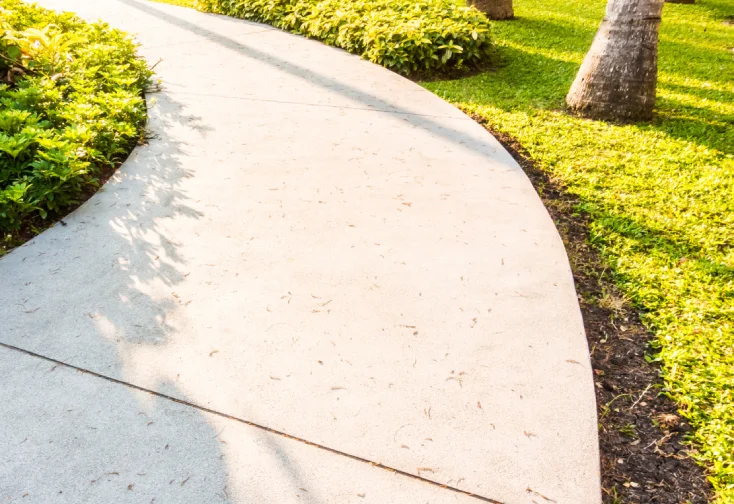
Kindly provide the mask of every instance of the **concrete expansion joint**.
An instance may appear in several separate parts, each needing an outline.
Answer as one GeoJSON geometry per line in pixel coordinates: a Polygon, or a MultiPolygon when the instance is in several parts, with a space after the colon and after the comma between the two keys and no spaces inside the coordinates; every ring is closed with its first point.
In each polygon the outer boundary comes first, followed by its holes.
{"type": "Polygon", "coordinates": [[[362,111],[382,113],[403,116],[410,116],[432,118],[448,120],[471,121],[473,120],[467,116],[463,117],[455,117],[431,114],[426,114],[397,110],[393,110],[370,107],[356,107],[345,105],[331,105],[322,103],[302,102],[242,96],[233,96],[204,93],[184,92],[166,88],[165,91],[168,95],[174,96],[179,95],[204,97],[207,98],[216,98],[228,100],[243,100],[255,102],[270,103],[274,103],[286,105],[294,105],[319,108],[325,108],[362,111]]]}
{"type": "Polygon", "coordinates": [[[507,504],[500,501],[487,497],[475,494],[452,486],[446,485],[373,461],[357,456],[295,436],[290,435],[284,432],[209,408],[186,401],[143,387],[77,366],[6,343],[0,342],[0,346],[9,350],[19,352],[35,358],[44,360],[63,367],[139,391],[147,393],[159,398],[243,424],[317,448],[334,454],[352,459],[389,472],[414,479],[423,483],[439,487],[443,489],[468,496],[480,501],[495,504],[507,504]]]}

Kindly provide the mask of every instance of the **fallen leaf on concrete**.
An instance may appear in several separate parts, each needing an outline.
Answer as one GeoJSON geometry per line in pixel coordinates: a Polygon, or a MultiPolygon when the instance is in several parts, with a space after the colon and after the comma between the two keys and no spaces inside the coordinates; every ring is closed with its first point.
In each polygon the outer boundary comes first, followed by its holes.
{"type": "Polygon", "coordinates": [[[463,384],[461,379],[456,377],[449,377],[445,380],[447,381],[452,380],[456,380],[460,386],[461,387],[463,387],[463,384]]]}

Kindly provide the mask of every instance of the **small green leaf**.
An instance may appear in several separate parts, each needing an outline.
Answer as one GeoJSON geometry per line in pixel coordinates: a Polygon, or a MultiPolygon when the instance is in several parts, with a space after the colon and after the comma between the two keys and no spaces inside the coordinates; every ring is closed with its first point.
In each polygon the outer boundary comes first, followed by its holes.
{"type": "Polygon", "coordinates": [[[9,46],[7,49],[7,55],[10,59],[15,60],[19,59],[22,54],[22,52],[20,48],[16,46],[9,46]]]}

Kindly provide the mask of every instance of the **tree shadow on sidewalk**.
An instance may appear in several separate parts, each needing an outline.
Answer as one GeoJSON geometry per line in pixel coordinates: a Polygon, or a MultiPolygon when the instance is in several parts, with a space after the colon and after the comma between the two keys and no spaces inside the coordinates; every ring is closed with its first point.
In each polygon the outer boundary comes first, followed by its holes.
{"type": "MultiPolygon", "coordinates": [[[[197,401],[176,382],[176,376],[164,369],[141,370],[131,352],[165,351],[177,335],[169,320],[174,313],[185,320],[185,305],[175,295],[160,296],[160,288],[173,292],[188,276],[188,263],[173,222],[196,222],[207,218],[207,209],[189,196],[184,183],[194,174],[185,168],[183,160],[198,153],[175,133],[183,128],[205,136],[209,129],[171,98],[153,95],[150,110],[152,135],[148,145],[136,148],[121,168],[95,196],[66,218],[67,226],[58,225],[3,257],[0,263],[0,342],[44,355],[115,378],[149,372],[148,387],[177,400],[170,400],[5,347],[0,348],[0,441],[0,498],[26,499],[30,502],[202,503],[233,502],[253,504],[282,502],[282,494],[311,486],[293,455],[294,442],[175,401],[197,401]],[[255,477],[263,460],[278,470],[255,477]]],[[[316,490],[302,493],[299,502],[316,503],[319,495],[316,490]]]]}
{"type": "MultiPolygon", "coordinates": [[[[467,135],[466,129],[457,130],[450,127],[450,121],[438,122],[430,117],[416,112],[401,105],[399,100],[386,100],[335,78],[324,75],[286,59],[266,53],[250,45],[237,41],[154,7],[146,2],[141,2],[134,0],[117,0],[122,3],[182,29],[205,38],[226,49],[234,51],[248,58],[256,60],[302,80],[307,83],[340,95],[370,110],[382,111],[402,116],[404,120],[415,126],[426,130],[465,149],[468,149],[483,155],[491,155],[496,147],[489,141],[490,137],[482,135],[474,137],[467,135]]],[[[236,20],[243,23],[250,23],[242,20],[236,20]]],[[[299,36],[288,34],[294,37],[299,36]]]]}

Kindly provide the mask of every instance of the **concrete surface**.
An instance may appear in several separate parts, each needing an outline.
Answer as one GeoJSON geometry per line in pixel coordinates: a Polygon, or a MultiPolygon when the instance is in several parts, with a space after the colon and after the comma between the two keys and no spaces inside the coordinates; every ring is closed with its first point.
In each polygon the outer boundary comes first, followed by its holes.
{"type": "MultiPolygon", "coordinates": [[[[149,96],[151,144],[137,149],[107,186],[66,220],[0,260],[0,341],[433,481],[505,503],[547,502],[592,504],[600,502],[595,405],[587,345],[565,251],[552,222],[523,172],[493,137],[459,111],[413,83],[341,51],[260,25],[139,0],[42,0],[43,5],[70,10],[138,34],[144,56],[157,65],[164,91],[149,96]]],[[[212,482],[246,486],[248,471],[228,461],[207,464],[213,449],[204,447],[183,464],[201,458],[212,482]]],[[[5,464],[0,467],[0,495],[7,493],[2,483],[41,464],[31,453],[12,451],[23,472],[5,464]]],[[[395,486],[394,502],[435,502],[457,498],[415,493],[409,482],[395,486]]],[[[319,449],[304,444],[282,459],[301,468],[320,463],[319,449]]],[[[326,472],[306,478],[319,492],[318,502],[344,502],[339,491],[326,486],[326,472]]],[[[170,427],[171,437],[196,438],[195,429],[213,429],[217,421],[198,414],[193,426],[170,427]]],[[[141,399],[129,394],[109,424],[131,429],[129,411],[141,399]]],[[[276,477],[264,482],[253,502],[282,502],[271,486],[283,486],[276,477]]],[[[351,475],[335,460],[335,477],[345,485],[368,477],[359,468],[351,475]]],[[[88,376],[88,393],[77,400],[83,409],[104,406],[88,376]]],[[[29,387],[17,379],[2,382],[2,396],[12,396],[29,387]]],[[[17,421],[2,426],[0,442],[23,434],[17,421]]],[[[57,482],[82,493],[79,474],[57,482]]],[[[148,464],[145,451],[130,452],[129,463],[148,464]]],[[[59,427],[58,438],[67,439],[74,427],[59,427]]],[[[274,457],[266,447],[252,457],[274,457]]],[[[366,501],[387,502],[370,491],[366,501]]],[[[250,502],[245,488],[236,502],[250,502]]],[[[42,484],[27,475],[30,486],[42,484]]],[[[31,402],[25,412],[42,406],[31,402]]]]}
{"type": "Polygon", "coordinates": [[[4,378],[0,391],[0,430],[3,448],[0,454],[0,498],[1,502],[93,504],[151,503],[211,504],[218,503],[287,503],[312,504],[325,502],[356,503],[372,502],[401,504],[406,502],[448,504],[472,504],[475,499],[381,469],[215,415],[96,378],[46,361],[0,347],[0,375],[4,378]]]}

